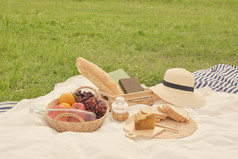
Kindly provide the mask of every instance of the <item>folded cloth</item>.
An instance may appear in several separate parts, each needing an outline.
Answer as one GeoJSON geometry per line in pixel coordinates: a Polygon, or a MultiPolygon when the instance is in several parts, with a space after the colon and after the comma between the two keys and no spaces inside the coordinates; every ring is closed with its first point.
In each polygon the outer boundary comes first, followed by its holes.
{"type": "Polygon", "coordinates": [[[11,101],[7,102],[0,102],[0,113],[6,112],[7,111],[16,105],[18,102],[14,102],[11,101]]]}
{"type": "Polygon", "coordinates": [[[233,93],[238,93],[238,68],[237,66],[221,64],[218,64],[206,70],[200,70],[193,73],[195,77],[195,88],[210,87],[212,90],[220,92],[233,93]]]}

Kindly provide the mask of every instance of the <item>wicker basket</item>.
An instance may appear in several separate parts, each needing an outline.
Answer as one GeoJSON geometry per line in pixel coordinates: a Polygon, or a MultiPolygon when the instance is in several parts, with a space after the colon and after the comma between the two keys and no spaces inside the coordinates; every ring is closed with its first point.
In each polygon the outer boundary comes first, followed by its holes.
{"type": "MultiPolygon", "coordinates": [[[[51,127],[59,132],[69,131],[80,132],[91,132],[95,131],[99,128],[100,128],[102,124],[106,118],[109,112],[109,108],[110,109],[108,104],[105,100],[104,102],[106,103],[107,107],[107,109],[105,115],[99,119],[97,119],[93,121],[85,122],[79,115],[72,113],[63,113],[59,114],[53,119],[47,115],[46,114],[46,118],[48,122],[51,127]],[[60,118],[64,116],[69,116],[74,117],[81,121],[82,122],[64,122],[57,120],[60,118]]],[[[54,99],[47,107],[47,109],[52,109],[54,106],[59,104],[58,99],[54,99]]],[[[75,91],[75,92],[79,90],[80,89],[86,88],[90,89],[94,91],[95,95],[97,95],[97,93],[94,88],[88,87],[80,87],[80,88],[75,91]]]]}

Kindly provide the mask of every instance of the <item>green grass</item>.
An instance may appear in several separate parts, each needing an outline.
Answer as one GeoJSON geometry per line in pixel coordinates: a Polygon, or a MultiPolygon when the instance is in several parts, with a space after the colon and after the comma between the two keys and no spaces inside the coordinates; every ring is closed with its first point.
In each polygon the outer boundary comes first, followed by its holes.
{"type": "Polygon", "coordinates": [[[18,101],[25,98],[33,98],[44,95],[52,91],[56,83],[62,82],[71,77],[79,74],[75,66],[75,58],[81,56],[96,64],[104,70],[108,72],[122,68],[132,77],[137,77],[141,83],[151,86],[161,82],[164,74],[167,69],[175,67],[182,67],[192,72],[201,69],[206,69],[214,65],[221,63],[234,65],[238,65],[238,0],[232,0],[113,0],[7,0],[0,0],[0,101],[5,101],[9,100],[18,101]]]}

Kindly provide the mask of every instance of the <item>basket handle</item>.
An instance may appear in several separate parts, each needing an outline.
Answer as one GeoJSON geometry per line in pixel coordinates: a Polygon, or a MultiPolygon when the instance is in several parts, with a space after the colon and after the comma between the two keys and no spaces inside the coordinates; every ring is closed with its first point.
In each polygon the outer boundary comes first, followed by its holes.
{"type": "Polygon", "coordinates": [[[94,87],[86,86],[82,86],[80,87],[74,91],[77,92],[81,89],[88,88],[86,89],[90,89],[96,94],[94,95],[98,96],[98,94],[96,90],[97,89],[92,88],[94,87]]]}
{"type": "Polygon", "coordinates": [[[79,122],[85,122],[83,118],[78,115],[74,113],[61,113],[57,115],[54,119],[54,121],[60,121],[57,119],[61,119],[59,118],[66,116],[70,116],[78,119],[79,120],[81,121],[79,122]]]}

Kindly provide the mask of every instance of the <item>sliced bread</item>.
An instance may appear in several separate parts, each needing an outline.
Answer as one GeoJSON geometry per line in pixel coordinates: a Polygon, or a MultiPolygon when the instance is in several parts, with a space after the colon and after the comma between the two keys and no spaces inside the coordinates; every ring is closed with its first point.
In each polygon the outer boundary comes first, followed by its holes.
{"type": "Polygon", "coordinates": [[[188,122],[190,118],[188,112],[185,110],[181,108],[179,108],[170,104],[164,104],[166,105],[158,106],[158,110],[159,110],[164,113],[165,113],[171,118],[179,122],[188,122]]]}

